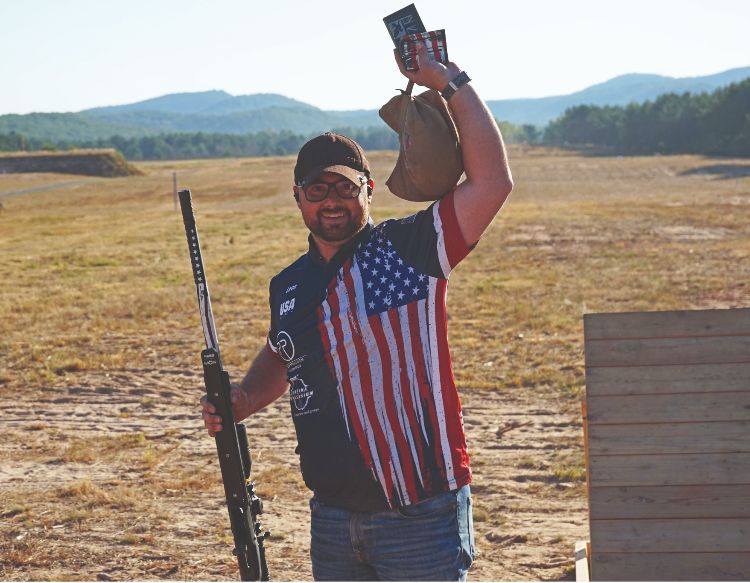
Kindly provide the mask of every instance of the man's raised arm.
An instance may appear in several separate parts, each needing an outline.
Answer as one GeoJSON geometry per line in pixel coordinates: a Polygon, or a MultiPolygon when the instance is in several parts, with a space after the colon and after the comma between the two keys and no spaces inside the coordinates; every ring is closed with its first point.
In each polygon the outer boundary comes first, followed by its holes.
{"type": "MultiPolygon", "coordinates": [[[[457,187],[454,197],[455,210],[461,231],[467,244],[472,245],[476,243],[506,200],[513,187],[512,178],[501,133],[491,113],[470,84],[462,85],[447,101],[459,134],[461,144],[466,180],[457,187]]],[[[456,64],[451,62],[447,66],[430,59],[424,46],[421,42],[417,47],[419,71],[406,71],[396,50],[396,59],[402,74],[419,85],[441,91],[462,72],[456,64]]]]}

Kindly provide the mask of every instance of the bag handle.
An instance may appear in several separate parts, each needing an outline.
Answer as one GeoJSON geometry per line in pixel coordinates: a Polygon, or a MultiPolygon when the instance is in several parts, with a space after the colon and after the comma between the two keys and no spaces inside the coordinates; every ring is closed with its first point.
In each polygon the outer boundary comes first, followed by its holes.
{"type": "Polygon", "coordinates": [[[400,111],[400,125],[402,129],[399,133],[399,140],[400,146],[403,146],[403,130],[405,126],[405,121],[407,110],[407,106],[403,99],[407,99],[413,102],[414,100],[411,94],[414,86],[414,82],[410,80],[409,81],[405,90],[401,90],[401,97],[402,105],[400,111]]]}
{"type": "Polygon", "coordinates": [[[414,85],[413,81],[409,80],[409,81],[405,90],[400,90],[402,94],[403,95],[407,95],[411,96],[414,85]]]}

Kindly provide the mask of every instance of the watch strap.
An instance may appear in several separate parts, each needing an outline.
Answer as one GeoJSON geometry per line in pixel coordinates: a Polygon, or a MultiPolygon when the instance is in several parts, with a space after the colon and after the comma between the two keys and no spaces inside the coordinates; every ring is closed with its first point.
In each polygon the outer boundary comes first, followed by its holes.
{"type": "Polygon", "coordinates": [[[442,97],[447,101],[453,96],[458,89],[472,81],[468,75],[465,71],[461,71],[453,80],[451,80],[448,84],[441,92],[442,97]]]}

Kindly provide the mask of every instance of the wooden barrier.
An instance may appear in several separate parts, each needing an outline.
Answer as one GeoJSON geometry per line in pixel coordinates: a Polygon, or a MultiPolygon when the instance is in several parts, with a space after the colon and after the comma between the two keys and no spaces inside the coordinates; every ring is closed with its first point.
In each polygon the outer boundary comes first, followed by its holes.
{"type": "Polygon", "coordinates": [[[591,541],[589,559],[592,580],[750,580],[750,309],[604,314],[589,314],[584,317],[586,365],[586,401],[584,412],[591,541]]]}

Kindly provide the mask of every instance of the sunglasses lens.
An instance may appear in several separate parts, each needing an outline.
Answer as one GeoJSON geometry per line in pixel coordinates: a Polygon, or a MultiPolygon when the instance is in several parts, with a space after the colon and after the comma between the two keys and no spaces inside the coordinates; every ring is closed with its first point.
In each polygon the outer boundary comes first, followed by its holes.
{"type": "Polygon", "coordinates": [[[310,185],[303,190],[308,201],[313,202],[319,202],[325,199],[330,191],[332,186],[340,198],[350,199],[355,198],[359,195],[361,187],[348,180],[343,180],[332,184],[328,183],[315,183],[310,185]]]}
{"type": "Polygon", "coordinates": [[[358,195],[359,191],[359,187],[358,187],[350,181],[346,180],[335,183],[337,192],[341,197],[346,198],[354,198],[358,195]]]}
{"type": "Polygon", "coordinates": [[[313,184],[305,189],[305,194],[309,201],[313,202],[317,202],[322,200],[327,197],[328,191],[328,184],[313,184]]]}

